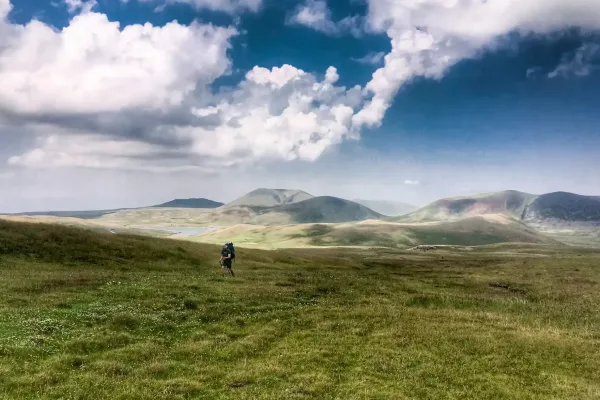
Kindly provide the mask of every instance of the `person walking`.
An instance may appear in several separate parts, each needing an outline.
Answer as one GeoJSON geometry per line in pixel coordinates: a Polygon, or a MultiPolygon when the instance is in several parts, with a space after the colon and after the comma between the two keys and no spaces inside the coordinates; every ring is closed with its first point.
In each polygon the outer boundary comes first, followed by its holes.
{"type": "Polygon", "coordinates": [[[232,268],[232,254],[227,245],[223,245],[222,248],[221,254],[220,263],[222,267],[222,274],[226,272],[230,272],[232,276],[235,276],[233,271],[232,268]]]}

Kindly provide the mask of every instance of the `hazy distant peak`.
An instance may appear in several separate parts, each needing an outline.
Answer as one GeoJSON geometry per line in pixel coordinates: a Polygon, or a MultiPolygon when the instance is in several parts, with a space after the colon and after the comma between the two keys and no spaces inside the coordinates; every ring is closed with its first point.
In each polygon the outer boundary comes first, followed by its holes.
{"type": "Polygon", "coordinates": [[[290,204],[309,199],[314,197],[314,196],[302,190],[288,189],[280,189],[258,188],[235,200],[227,204],[226,207],[244,206],[257,207],[272,207],[286,204],[290,204]]]}
{"type": "Polygon", "coordinates": [[[182,208],[217,208],[223,205],[223,203],[211,200],[204,198],[190,198],[186,199],[175,199],[165,203],[154,206],[152,207],[159,207],[182,208]]]}
{"type": "Polygon", "coordinates": [[[352,201],[365,206],[372,210],[384,215],[391,216],[398,216],[406,214],[418,209],[418,207],[413,205],[401,202],[388,200],[375,200],[357,199],[353,199],[352,201]]]}

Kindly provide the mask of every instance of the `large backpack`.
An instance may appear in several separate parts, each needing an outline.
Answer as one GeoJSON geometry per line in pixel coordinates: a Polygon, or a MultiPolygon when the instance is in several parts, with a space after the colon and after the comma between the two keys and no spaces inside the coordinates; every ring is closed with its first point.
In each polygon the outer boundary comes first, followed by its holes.
{"type": "Polygon", "coordinates": [[[229,242],[231,243],[226,243],[226,245],[231,253],[231,259],[232,261],[235,260],[235,249],[233,243],[229,242]]]}

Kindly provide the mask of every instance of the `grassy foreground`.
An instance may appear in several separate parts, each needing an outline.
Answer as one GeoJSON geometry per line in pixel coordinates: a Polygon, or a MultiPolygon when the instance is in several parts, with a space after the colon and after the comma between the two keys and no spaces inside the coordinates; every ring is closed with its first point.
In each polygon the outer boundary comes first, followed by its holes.
{"type": "Polygon", "coordinates": [[[591,251],[553,251],[530,246],[495,246],[467,252],[414,253],[382,250],[330,249],[269,252],[239,249],[235,278],[218,275],[218,247],[179,241],[96,233],[67,227],[0,221],[0,399],[493,399],[600,399],[600,255],[591,251]]]}

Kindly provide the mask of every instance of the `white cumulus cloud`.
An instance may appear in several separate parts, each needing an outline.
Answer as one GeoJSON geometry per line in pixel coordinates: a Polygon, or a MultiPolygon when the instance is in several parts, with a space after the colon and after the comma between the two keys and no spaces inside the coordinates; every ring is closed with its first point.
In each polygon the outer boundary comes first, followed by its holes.
{"type": "Polygon", "coordinates": [[[287,64],[269,69],[257,66],[250,70],[240,84],[213,94],[210,84],[228,72],[231,62],[227,53],[236,30],[197,23],[186,26],[172,22],[160,28],[149,24],[121,27],[103,14],[82,9],[63,30],[57,30],[36,20],[24,26],[11,24],[4,18],[0,24],[9,33],[0,39],[0,120],[15,121],[37,134],[37,145],[22,154],[12,155],[8,160],[9,165],[33,168],[68,167],[164,170],[168,171],[194,168],[210,171],[237,164],[269,159],[314,161],[332,147],[347,139],[357,138],[357,132],[352,129],[351,118],[361,103],[361,89],[336,86],[339,76],[335,67],[327,68],[321,78],[287,64]]]}
{"type": "Polygon", "coordinates": [[[21,155],[10,157],[8,161],[8,165],[36,168],[69,167],[112,169],[155,170],[163,171],[187,169],[185,164],[178,160],[173,164],[166,156],[169,152],[176,153],[175,149],[166,149],[156,145],[129,139],[115,139],[83,132],[67,133],[61,134],[52,134],[40,137],[39,146],[21,155]],[[153,163],[146,163],[150,158],[155,158],[157,162],[153,163]]]}
{"type": "Polygon", "coordinates": [[[475,56],[479,50],[493,45],[505,35],[513,32],[545,34],[557,30],[573,27],[600,29],[600,2],[596,0],[453,0],[369,0],[368,24],[373,31],[385,32],[391,40],[392,50],[384,57],[385,65],[376,71],[367,86],[367,91],[372,98],[362,110],[353,117],[355,126],[378,126],[400,87],[416,76],[439,78],[454,64],[463,59],[475,56]]]}
{"type": "Polygon", "coordinates": [[[406,185],[411,185],[413,186],[418,185],[421,183],[417,180],[405,180],[404,183],[406,185]]]}
{"type": "MultiPolygon", "coordinates": [[[[384,64],[366,85],[349,88],[338,85],[339,73],[333,66],[319,73],[307,72],[288,64],[269,68],[254,66],[239,84],[214,90],[210,85],[231,70],[231,39],[238,34],[237,29],[196,22],[188,26],[173,22],[160,27],[149,24],[122,26],[76,0],[68,0],[78,12],[66,27],[59,30],[38,21],[17,25],[6,20],[11,4],[6,0],[0,1],[0,124],[13,127],[2,132],[35,132],[37,143],[22,154],[12,154],[7,162],[16,167],[70,167],[163,170],[197,169],[211,171],[241,163],[249,165],[264,160],[315,160],[343,141],[357,139],[363,127],[379,126],[399,88],[416,76],[439,78],[455,63],[494,43],[501,36],[513,31],[544,33],[565,27],[578,26],[589,29],[600,27],[600,2],[593,0],[529,0],[369,0],[368,28],[387,34],[392,50],[382,58],[384,64]]],[[[299,21],[316,28],[339,32],[340,23],[331,28],[331,14],[324,1],[314,0],[303,4],[309,11],[295,13],[299,21]]],[[[186,0],[200,7],[227,10],[244,8],[256,11],[262,2],[256,0],[222,1],[186,0]]],[[[409,185],[418,181],[406,180],[409,185]]]]}
{"type": "Polygon", "coordinates": [[[12,6],[9,0],[0,0],[0,19],[4,19],[8,15],[12,8],[12,6]]]}
{"type": "Polygon", "coordinates": [[[185,150],[171,148],[167,145],[155,144],[124,138],[114,138],[81,132],[44,135],[37,148],[8,160],[11,165],[43,168],[72,166],[94,168],[156,169],[168,171],[197,167],[212,170],[238,163],[250,164],[258,160],[301,160],[314,161],[330,148],[346,139],[355,138],[350,125],[354,109],[360,101],[360,88],[347,91],[343,88],[332,86],[338,76],[335,68],[328,68],[324,79],[320,81],[312,75],[288,65],[278,68],[268,69],[257,67],[247,73],[246,78],[233,93],[229,93],[216,101],[215,105],[190,110],[197,116],[215,116],[217,122],[216,126],[184,125],[170,127],[170,134],[188,143],[185,150]],[[151,168],[145,168],[151,160],[151,168]]]}
{"type": "Polygon", "coordinates": [[[329,35],[336,35],[349,33],[355,36],[361,36],[364,30],[364,19],[360,16],[349,16],[337,21],[332,21],[332,14],[325,0],[307,0],[298,6],[292,15],[288,17],[288,23],[306,26],[329,35]]]}
{"type": "Polygon", "coordinates": [[[145,108],[162,109],[180,105],[186,96],[193,92],[198,84],[207,85],[227,71],[230,66],[226,53],[229,48],[229,40],[237,32],[233,29],[195,23],[189,26],[170,23],[162,27],[155,27],[149,24],[120,27],[118,23],[109,21],[105,14],[85,12],[74,17],[69,25],[60,31],[34,20],[25,26],[11,25],[0,21],[7,33],[0,41],[0,107],[18,113],[86,113],[118,111],[128,108],[145,108]]]}
{"type": "Polygon", "coordinates": [[[328,149],[348,138],[352,139],[356,137],[351,128],[351,118],[360,100],[360,88],[355,88],[348,91],[344,88],[333,86],[338,77],[335,68],[328,69],[323,80],[319,81],[315,76],[289,65],[285,65],[280,68],[275,67],[271,70],[257,66],[246,74],[246,78],[234,92],[224,97],[213,106],[193,111],[200,115],[214,114],[220,121],[217,127],[192,126],[177,128],[176,134],[192,141],[194,153],[206,157],[222,155],[234,156],[236,160],[250,162],[254,160],[276,159],[291,160],[297,159],[314,161],[328,149]]]}

